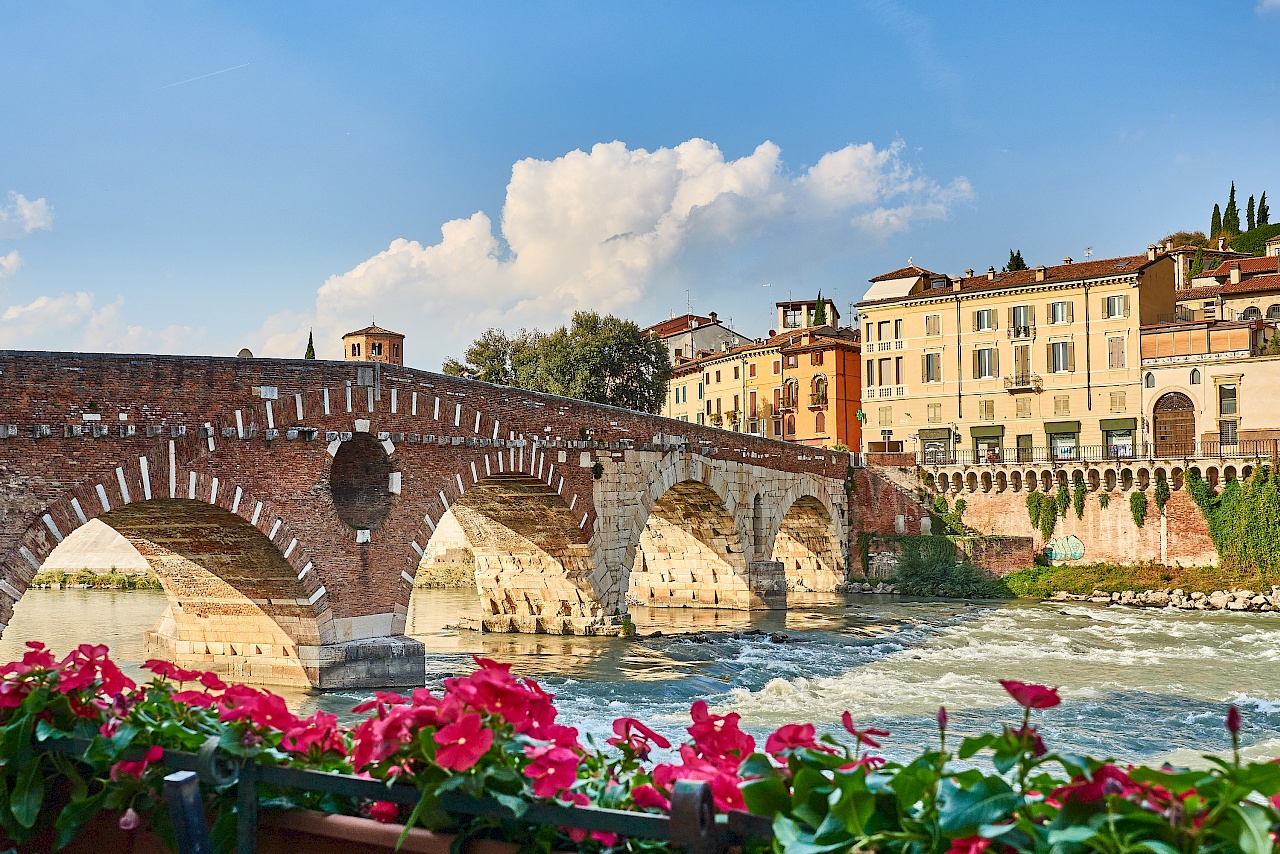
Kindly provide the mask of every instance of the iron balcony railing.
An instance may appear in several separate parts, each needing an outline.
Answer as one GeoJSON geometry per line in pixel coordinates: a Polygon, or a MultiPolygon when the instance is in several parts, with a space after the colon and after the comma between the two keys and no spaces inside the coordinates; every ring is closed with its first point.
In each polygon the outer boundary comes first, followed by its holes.
{"type": "Polygon", "coordinates": [[[1014,465],[1023,463],[1110,462],[1133,460],[1252,459],[1280,459],[1280,439],[1259,439],[1225,443],[1217,441],[1186,441],[1146,442],[1133,444],[1060,446],[1002,447],[981,451],[970,449],[926,449],[916,453],[918,464],[928,466],[949,466],[1014,465]]]}
{"type": "Polygon", "coordinates": [[[824,408],[827,404],[827,393],[824,391],[810,394],[810,408],[824,408]]]}
{"type": "Polygon", "coordinates": [[[1004,385],[1007,391],[1033,391],[1038,392],[1043,390],[1043,381],[1041,376],[1032,372],[1017,372],[1004,378],[1004,385]]]}
{"type": "Polygon", "coordinates": [[[1030,340],[1035,338],[1035,327],[1032,325],[1015,325],[1008,330],[1008,338],[1015,340],[1030,340]]]}
{"type": "MultiPolygon", "coordinates": [[[[257,847],[258,809],[258,784],[322,792],[341,796],[416,805],[422,793],[410,783],[391,784],[371,778],[262,764],[236,758],[221,750],[214,735],[195,753],[166,750],[159,764],[175,770],[164,778],[164,795],[178,843],[178,854],[212,854],[201,784],[215,790],[236,789],[236,854],[255,854],[257,847]]],[[[440,809],[456,814],[482,816],[534,825],[611,832],[627,837],[673,842],[693,854],[721,854],[749,839],[772,840],[772,818],[735,811],[717,816],[708,782],[678,781],[674,784],[669,815],[531,801],[519,815],[493,797],[474,797],[454,790],[440,795],[440,809]]],[[[83,758],[93,744],[89,739],[54,738],[34,743],[37,750],[56,751],[83,758]]],[[[144,756],[140,750],[123,758],[137,760],[144,756]]]]}

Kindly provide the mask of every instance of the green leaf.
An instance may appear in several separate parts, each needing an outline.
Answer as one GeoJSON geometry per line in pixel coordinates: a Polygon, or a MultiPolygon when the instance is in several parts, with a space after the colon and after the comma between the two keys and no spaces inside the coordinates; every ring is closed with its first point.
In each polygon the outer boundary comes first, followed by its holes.
{"type": "Polygon", "coordinates": [[[962,788],[950,780],[944,780],[940,788],[939,826],[947,835],[960,836],[974,833],[979,826],[998,823],[1013,813],[1024,800],[999,777],[984,777],[969,788],[962,788]]]}
{"type": "Polygon", "coordinates": [[[962,759],[968,759],[975,755],[981,750],[990,747],[997,739],[997,735],[988,733],[980,736],[967,737],[962,740],[958,754],[958,758],[962,759]]]}
{"type": "Polygon", "coordinates": [[[814,835],[803,830],[799,824],[782,814],[775,817],[774,824],[775,844],[780,847],[783,854],[830,854],[837,851],[846,851],[851,848],[852,838],[848,837],[820,844],[814,841],[814,835]]]}
{"type": "Polygon", "coordinates": [[[1246,854],[1271,854],[1272,848],[1269,833],[1269,823],[1266,813],[1259,807],[1251,805],[1234,805],[1230,808],[1241,819],[1241,827],[1239,839],[1239,845],[1246,854]]]}
{"type": "Polygon", "coordinates": [[[1081,825],[1076,825],[1060,828],[1053,828],[1049,830],[1047,840],[1050,845],[1058,845],[1064,843],[1083,843],[1097,835],[1097,831],[1092,827],[1081,825]]]}
{"type": "Polygon", "coordinates": [[[1156,840],[1146,840],[1137,844],[1137,848],[1144,848],[1157,854],[1182,854],[1172,846],[1162,841],[1156,840]]]}
{"type": "Polygon", "coordinates": [[[501,804],[511,810],[515,817],[518,818],[523,815],[529,805],[528,801],[521,797],[497,791],[490,791],[489,794],[501,804]]]}
{"type": "Polygon", "coordinates": [[[832,794],[830,801],[830,814],[841,820],[849,831],[855,835],[862,834],[876,807],[876,798],[868,787],[865,779],[861,772],[836,773],[835,780],[837,791],[832,794]]]}
{"type": "Polygon", "coordinates": [[[71,800],[63,809],[55,821],[54,826],[56,832],[55,841],[55,849],[60,849],[68,845],[84,824],[101,809],[101,804],[108,791],[104,789],[90,797],[71,800]]]}
{"type": "Polygon", "coordinates": [[[743,777],[778,777],[778,771],[766,755],[762,753],[753,753],[744,760],[739,768],[739,775],[743,777]]]}
{"type": "Polygon", "coordinates": [[[33,827],[38,816],[44,795],[44,782],[41,773],[41,757],[37,757],[26,764],[18,774],[11,797],[10,807],[15,819],[24,829],[33,827]]]}
{"type": "Polygon", "coordinates": [[[785,785],[780,778],[775,776],[770,778],[761,778],[745,781],[739,785],[748,810],[754,814],[770,816],[787,813],[791,806],[791,797],[785,785]]]}

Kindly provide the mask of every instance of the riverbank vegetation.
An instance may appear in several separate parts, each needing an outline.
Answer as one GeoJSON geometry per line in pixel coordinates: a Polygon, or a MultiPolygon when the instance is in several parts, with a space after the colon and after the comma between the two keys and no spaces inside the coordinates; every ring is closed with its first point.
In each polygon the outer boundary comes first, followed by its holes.
{"type": "Polygon", "coordinates": [[[1222,567],[1170,567],[1156,563],[1129,565],[1096,563],[1081,565],[1038,565],[1003,576],[1002,581],[1012,595],[1030,598],[1046,598],[1059,591],[1079,595],[1088,595],[1094,591],[1113,592],[1177,589],[1192,592],[1210,593],[1219,590],[1237,589],[1268,590],[1272,583],[1280,583],[1280,573],[1257,570],[1234,570],[1222,567]]]}
{"type": "Polygon", "coordinates": [[[1261,575],[1267,584],[1280,583],[1280,480],[1267,465],[1261,465],[1245,480],[1228,480],[1218,493],[1193,469],[1186,474],[1187,489],[1206,519],[1210,537],[1219,555],[1220,563],[1227,572],[1261,575]]]}
{"type": "MultiPolygon", "coordinates": [[[[1234,751],[1230,759],[1208,756],[1204,770],[1135,767],[1051,750],[1032,715],[1062,703],[1056,689],[1009,680],[1001,682],[1020,711],[999,730],[966,736],[949,729],[946,709],[938,709],[935,744],[896,763],[879,754],[890,732],[858,725],[844,712],[842,736],[818,735],[812,723],[785,723],[758,745],[734,713],[716,714],[702,700],[691,705],[687,739],[655,761],[651,751],[670,749],[672,741],[635,718],[620,717],[602,746],[558,721],[553,697],[532,680],[515,678],[507,665],[480,658],[471,675],[446,679],[441,694],[417,688],[409,698],[384,692],[353,710],[369,717],[349,729],[323,710],[298,719],[276,695],[161,661],[145,662],[155,678],[139,686],[121,672],[103,646],[83,645],[59,661],[41,644],[32,642],[22,660],[0,667],[0,733],[5,760],[0,766],[0,829],[10,842],[23,843],[45,832],[63,846],[102,811],[117,817],[122,830],[144,827],[172,836],[161,790],[166,751],[194,752],[214,737],[225,754],[254,763],[353,774],[416,788],[417,806],[259,785],[259,809],[311,808],[458,834],[458,841],[498,837],[540,854],[558,850],[653,852],[675,850],[668,843],[627,839],[597,825],[591,832],[531,824],[520,819],[531,803],[561,803],[657,814],[669,813],[677,780],[707,782],[717,812],[747,811],[769,818],[773,840],[746,839],[744,854],[843,854],[855,851],[967,854],[994,852],[1269,852],[1280,817],[1280,763],[1241,763],[1238,739],[1244,724],[1236,707],[1223,708],[1234,751]],[[503,820],[446,813],[440,805],[449,792],[494,799],[515,817],[503,820]],[[88,748],[51,749],[71,736],[88,741],[88,748]]],[[[212,837],[219,852],[234,848],[234,785],[204,789],[206,805],[216,811],[212,837]]]]}
{"type": "Polygon", "coordinates": [[[123,590],[148,589],[161,589],[162,585],[157,577],[149,573],[121,573],[113,567],[108,572],[99,573],[87,568],[72,572],[60,570],[42,570],[36,573],[29,586],[33,588],[69,588],[123,590]]]}

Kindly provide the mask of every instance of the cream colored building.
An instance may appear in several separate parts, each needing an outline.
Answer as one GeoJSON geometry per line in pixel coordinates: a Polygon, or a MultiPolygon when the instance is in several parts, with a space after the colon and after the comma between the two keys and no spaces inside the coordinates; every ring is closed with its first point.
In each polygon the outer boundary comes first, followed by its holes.
{"type": "Polygon", "coordinates": [[[862,406],[867,450],[919,452],[926,462],[985,462],[1071,459],[1089,453],[1128,455],[1141,439],[1142,389],[1140,326],[1174,316],[1175,263],[1171,255],[1151,245],[1146,254],[1056,265],[1002,274],[990,267],[984,275],[952,277],[911,266],[874,278],[862,304],[862,406]]]}

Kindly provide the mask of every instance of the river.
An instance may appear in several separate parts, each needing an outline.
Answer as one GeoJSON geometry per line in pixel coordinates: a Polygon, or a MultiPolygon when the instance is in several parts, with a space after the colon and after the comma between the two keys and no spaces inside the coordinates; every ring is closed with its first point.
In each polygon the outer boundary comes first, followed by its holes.
{"type": "MultiPolygon", "coordinates": [[[[473,652],[513,663],[515,673],[534,677],[556,694],[562,720],[603,737],[615,716],[637,716],[671,737],[682,735],[690,702],[699,699],[742,713],[744,726],[759,738],[784,722],[811,721],[822,731],[839,732],[841,712],[851,710],[856,720],[893,731],[885,751],[899,758],[933,741],[933,714],[945,703],[955,732],[973,732],[1015,720],[1016,711],[996,680],[1008,677],[1063,687],[1064,704],[1039,715],[1051,746],[1131,761],[1194,764],[1201,753],[1230,750],[1222,719],[1228,703],[1236,702],[1244,713],[1246,754],[1256,759],[1280,756],[1280,614],[1188,612],[1021,601],[996,605],[869,596],[829,597],[777,612],[632,609],[641,636],[660,631],[664,636],[625,639],[477,634],[448,627],[479,607],[473,592],[434,589],[415,594],[410,624],[428,649],[427,685],[470,667],[473,652]]],[[[26,639],[42,639],[59,653],[80,642],[108,643],[126,671],[137,678],[143,654],[142,634],[164,611],[165,599],[159,591],[29,590],[0,642],[0,660],[19,657],[26,639]]],[[[281,691],[299,713],[321,707],[350,719],[349,709],[372,692],[315,692],[281,691]]]]}

